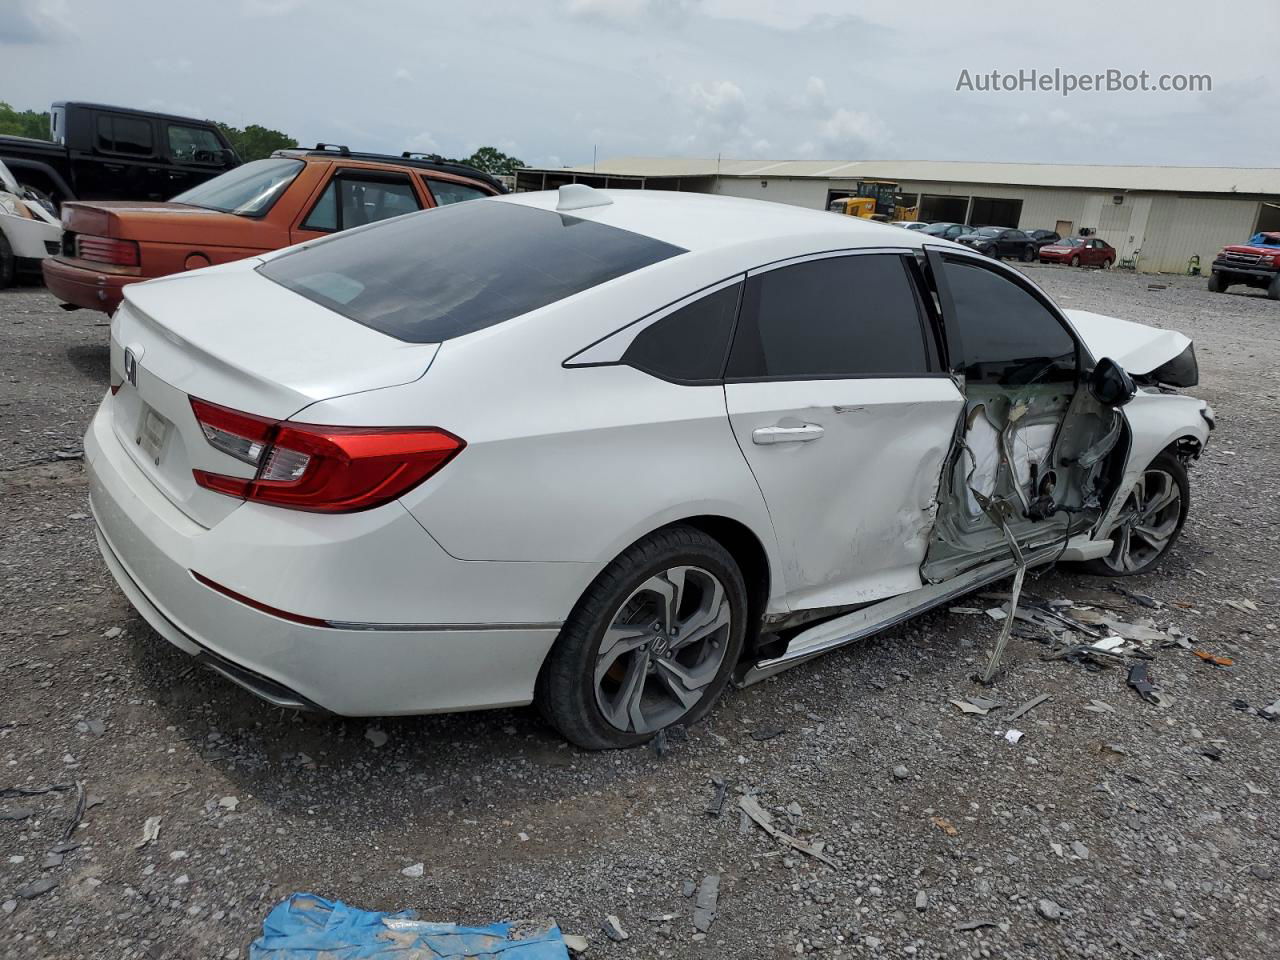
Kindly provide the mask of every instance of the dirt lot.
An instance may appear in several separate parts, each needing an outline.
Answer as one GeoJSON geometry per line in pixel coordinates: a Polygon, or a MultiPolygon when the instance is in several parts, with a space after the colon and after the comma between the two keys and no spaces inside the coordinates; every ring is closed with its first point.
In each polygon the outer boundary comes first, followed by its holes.
{"type": "Polygon", "coordinates": [[[1193,508],[1186,534],[1159,571],[1124,584],[1165,604],[1154,611],[1110,590],[1108,582],[1057,569],[1027,583],[1034,596],[1095,601],[1185,632],[1235,665],[1214,668],[1179,647],[1159,650],[1151,672],[1174,702],[1162,710],[1126,689],[1124,671],[1042,660],[1046,647],[1026,638],[1011,641],[1007,672],[991,692],[970,680],[998,630],[992,619],[940,612],[726,698],[712,717],[661,757],[651,750],[587,755],[563,745],[530,710],[374,722],[306,719],[270,707],[201,669],[151,632],[114,587],[94,545],[81,460],[71,458],[107,380],[106,328],[94,314],[61,312],[41,289],[0,292],[5,367],[0,394],[0,579],[0,788],[83,783],[89,805],[70,851],[45,859],[73,819],[77,790],[0,798],[0,957],[243,957],[269,906],[292,891],[310,891],[374,909],[415,908],[437,920],[550,919],[591,939],[589,957],[772,958],[791,956],[1274,958],[1280,949],[1280,725],[1232,706],[1236,700],[1263,707],[1280,697],[1277,474],[1280,469],[1280,305],[1253,295],[1209,295],[1202,280],[1035,267],[1032,273],[1061,303],[1179,329],[1197,339],[1204,397],[1216,407],[1220,425],[1206,456],[1192,468],[1193,508]],[[790,831],[824,841],[839,870],[741,827],[735,801],[743,787],[756,791],[790,831]],[[1026,735],[1016,746],[1001,738],[1006,710],[963,716],[948,699],[978,693],[1018,704],[1044,692],[1051,698],[1015,723],[1026,735]],[[719,913],[707,936],[696,938],[684,885],[720,874],[719,913]],[[715,776],[731,788],[723,817],[705,814],[715,776]],[[613,913],[631,938],[615,944],[598,932],[613,913]],[[45,877],[57,886],[27,900],[17,889],[45,877]],[[147,818],[161,817],[158,838],[139,849],[147,818]],[[1084,710],[1097,699],[1115,712],[1084,710]],[[424,863],[417,879],[400,871],[424,863]]]}

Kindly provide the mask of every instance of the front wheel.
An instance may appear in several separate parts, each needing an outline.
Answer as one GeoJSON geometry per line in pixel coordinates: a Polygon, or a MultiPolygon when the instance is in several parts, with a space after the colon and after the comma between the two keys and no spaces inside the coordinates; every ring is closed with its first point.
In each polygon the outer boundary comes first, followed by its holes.
{"type": "Polygon", "coordinates": [[[1185,464],[1173,454],[1165,452],[1155,458],[1143,473],[1127,496],[1120,512],[1120,522],[1112,532],[1113,549],[1107,556],[1088,561],[1083,566],[1086,571],[1103,576],[1127,576],[1146,572],[1155,566],[1177,540],[1183,528],[1190,504],[1189,486],[1185,464]]]}
{"type": "Polygon", "coordinates": [[[708,712],[728,684],[743,647],[748,606],[745,583],[736,561],[720,543],[696,528],[677,526],[656,532],[629,547],[596,578],[572,611],[538,678],[536,701],[545,718],[567,739],[585,749],[624,748],[644,743],[669,725],[694,723],[708,712]]]}
{"type": "Polygon", "coordinates": [[[1272,279],[1267,288],[1267,294],[1269,298],[1274,301],[1280,300],[1280,273],[1277,273],[1272,279]]]}
{"type": "Polygon", "coordinates": [[[1210,276],[1207,282],[1207,291],[1215,293],[1222,293],[1226,292],[1227,286],[1220,273],[1214,272],[1210,276]]]}
{"type": "Polygon", "coordinates": [[[16,270],[16,261],[6,236],[0,231],[0,289],[8,288],[14,281],[16,270]]]}
{"type": "Polygon", "coordinates": [[[1028,263],[1029,263],[1036,259],[1036,252],[1033,246],[1028,245],[1024,249],[1022,255],[1022,261],[1028,263]]]}
{"type": "Polygon", "coordinates": [[[1073,256],[1070,260],[1070,267],[1079,267],[1081,262],[1079,256],[1073,256]]]}

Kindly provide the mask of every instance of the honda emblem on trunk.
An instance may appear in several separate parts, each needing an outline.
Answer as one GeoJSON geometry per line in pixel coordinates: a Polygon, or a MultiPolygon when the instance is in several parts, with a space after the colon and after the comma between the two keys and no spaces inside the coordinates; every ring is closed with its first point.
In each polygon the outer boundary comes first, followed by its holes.
{"type": "Polygon", "coordinates": [[[124,372],[126,380],[134,387],[137,388],[137,366],[138,360],[143,351],[141,347],[136,348],[131,346],[125,349],[123,359],[124,372]]]}

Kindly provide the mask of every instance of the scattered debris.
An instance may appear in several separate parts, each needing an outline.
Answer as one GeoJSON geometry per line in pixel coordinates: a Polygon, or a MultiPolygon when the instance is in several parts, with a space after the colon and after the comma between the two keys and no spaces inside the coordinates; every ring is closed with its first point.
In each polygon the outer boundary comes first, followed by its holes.
{"type": "Polygon", "coordinates": [[[623,928],[618,917],[612,914],[606,916],[602,928],[602,932],[611,940],[615,942],[621,942],[629,939],[629,935],[623,928]]]}
{"type": "Polygon", "coordinates": [[[929,899],[926,891],[921,890],[917,894],[915,900],[915,910],[922,912],[927,911],[929,899]]]}
{"type": "Polygon", "coordinates": [[[1198,747],[1197,752],[1201,755],[1213,761],[1219,761],[1223,758],[1221,749],[1214,745],[1210,744],[1203,744],[1198,747]]]}
{"type": "Polygon", "coordinates": [[[1016,744],[1023,738],[1024,734],[1022,731],[1011,728],[1005,732],[1004,739],[1011,744],[1016,744]]]}
{"type": "Polygon", "coordinates": [[[1006,619],[1008,615],[1004,608],[1000,607],[994,607],[985,611],[988,616],[997,621],[1001,621],[1006,619]]]}
{"type": "Polygon", "coordinates": [[[1071,848],[1076,857],[1082,860],[1087,860],[1090,856],[1090,850],[1083,842],[1076,840],[1071,843],[1071,848]]]}
{"type": "Polygon", "coordinates": [[[1115,708],[1103,701],[1092,699],[1088,705],[1084,706],[1084,710],[1100,714],[1107,713],[1115,713],[1115,708]]]}
{"type": "Polygon", "coordinates": [[[239,801],[238,797],[229,795],[221,797],[218,801],[218,806],[229,811],[234,811],[238,808],[239,801]]]}
{"type": "Polygon", "coordinates": [[[1252,601],[1246,599],[1242,600],[1227,599],[1223,599],[1218,602],[1242,612],[1252,613],[1257,612],[1258,608],[1252,601]]]}
{"type": "Polygon", "coordinates": [[[160,831],[162,816],[152,816],[147,818],[144,823],[142,838],[135,846],[136,849],[141,849],[157,839],[160,831]]]}
{"type": "Polygon", "coordinates": [[[967,696],[963,700],[953,699],[950,702],[966,714],[986,715],[992,710],[1004,706],[1004,701],[976,696],[967,696]]]}
{"type": "Polygon", "coordinates": [[[1232,658],[1216,655],[1200,649],[1195,649],[1191,652],[1203,661],[1218,666],[1228,667],[1233,666],[1233,662],[1232,658]]]}
{"type": "Polygon", "coordinates": [[[12,787],[0,788],[0,798],[20,796],[35,796],[42,795],[52,792],[64,792],[73,789],[76,784],[70,783],[64,784],[54,784],[38,787],[12,787]]]}
{"type": "Polygon", "coordinates": [[[1246,787],[1249,794],[1259,796],[1265,796],[1270,795],[1268,791],[1255,785],[1250,782],[1246,782],[1246,787]]]}
{"type": "Polygon", "coordinates": [[[1050,699],[1050,694],[1041,694],[1017,708],[1005,718],[1008,722],[1019,718],[1046,701],[1050,699]]]}
{"type": "Polygon", "coordinates": [[[751,734],[752,739],[759,742],[767,741],[783,735],[787,733],[786,728],[781,726],[768,726],[754,730],[751,734]]]}
{"type": "Polygon", "coordinates": [[[562,940],[565,946],[571,953],[582,954],[586,953],[589,948],[589,943],[586,938],[578,935],[562,934],[562,940]]]}
{"type": "Polygon", "coordinates": [[[400,872],[404,876],[410,878],[421,878],[424,874],[424,865],[421,861],[403,868],[400,872]]]}
{"type": "Polygon", "coordinates": [[[910,776],[910,770],[904,765],[901,764],[894,767],[892,771],[893,777],[897,780],[907,780],[910,776]]]}
{"type": "Polygon", "coordinates": [[[986,612],[982,608],[969,606],[952,606],[947,611],[952,614],[969,615],[980,615],[986,612]]]}
{"type": "Polygon", "coordinates": [[[1137,663],[1130,667],[1127,680],[1128,685],[1135,690],[1142,699],[1161,707],[1169,706],[1170,700],[1149,680],[1147,663],[1137,663]]]}
{"type": "Polygon", "coordinates": [[[707,933],[716,917],[720,878],[718,874],[705,876],[698,888],[692,920],[695,928],[698,932],[707,933]]]}
{"type": "Polygon", "coordinates": [[[687,898],[694,896],[697,886],[693,881],[684,881],[682,885],[682,895],[687,898]]]}
{"type": "Polygon", "coordinates": [[[712,782],[714,789],[713,796],[704,809],[704,813],[710,816],[717,817],[721,816],[727,795],[727,784],[723,779],[717,778],[712,778],[712,782]]]}
{"type": "Polygon", "coordinates": [[[939,816],[931,816],[931,823],[941,830],[949,837],[954,837],[958,835],[958,829],[948,820],[939,816]]]}
{"type": "Polygon", "coordinates": [[[387,733],[378,728],[370,726],[366,730],[364,737],[376,748],[380,748],[386,744],[389,738],[387,733]]]}
{"type": "Polygon", "coordinates": [[[1255,864],[1250,866],[1250,873],[1259,880],[1268,881],[1274,880],[1275,872],[1270,866],[1262,864],[1255,864]]]}
{"type": "Polygon", "coordinates": [[[834,868],[839,869],[839,863],[823,852],[825,845],[820,842],[807,844],[774,826],[771,815],[759,803],[753,796],[743,795],[739,797],[738,803],[743,813],[753,821],[775,840],[826,863],[834,868]]]}
{"type": "Polygon", "coordinates": [[[77,782],[75,786],[77,793],[76,801],[72,815],[61,836],[61,841],[69,841],[79,825],[87,807],[87,795],[82,783],[77,782]]]}
{"type": "Polygon", "coordinates": [[[0,821],[21,821],[27,819],[36,814],[36,809],[32,807],[10,807],[0,809],[0,821]]]}

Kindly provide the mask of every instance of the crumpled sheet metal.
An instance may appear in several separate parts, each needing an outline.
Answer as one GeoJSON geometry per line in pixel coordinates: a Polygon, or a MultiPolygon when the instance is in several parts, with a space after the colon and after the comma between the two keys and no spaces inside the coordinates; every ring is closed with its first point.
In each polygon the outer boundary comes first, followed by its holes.
{"type": "Polygon", "coordinates": [[[478,928],[417,920],[413,909],[392,913],[364,910],[309,894],[294,894],[273,908],[263,922],[263,935],[250,946],[249,960],[462,960],[466,958],[493,958],[497,960],[567,960],[569,955],[558,927],[516,931],[511,924],[498,923],[478,928]]]}

